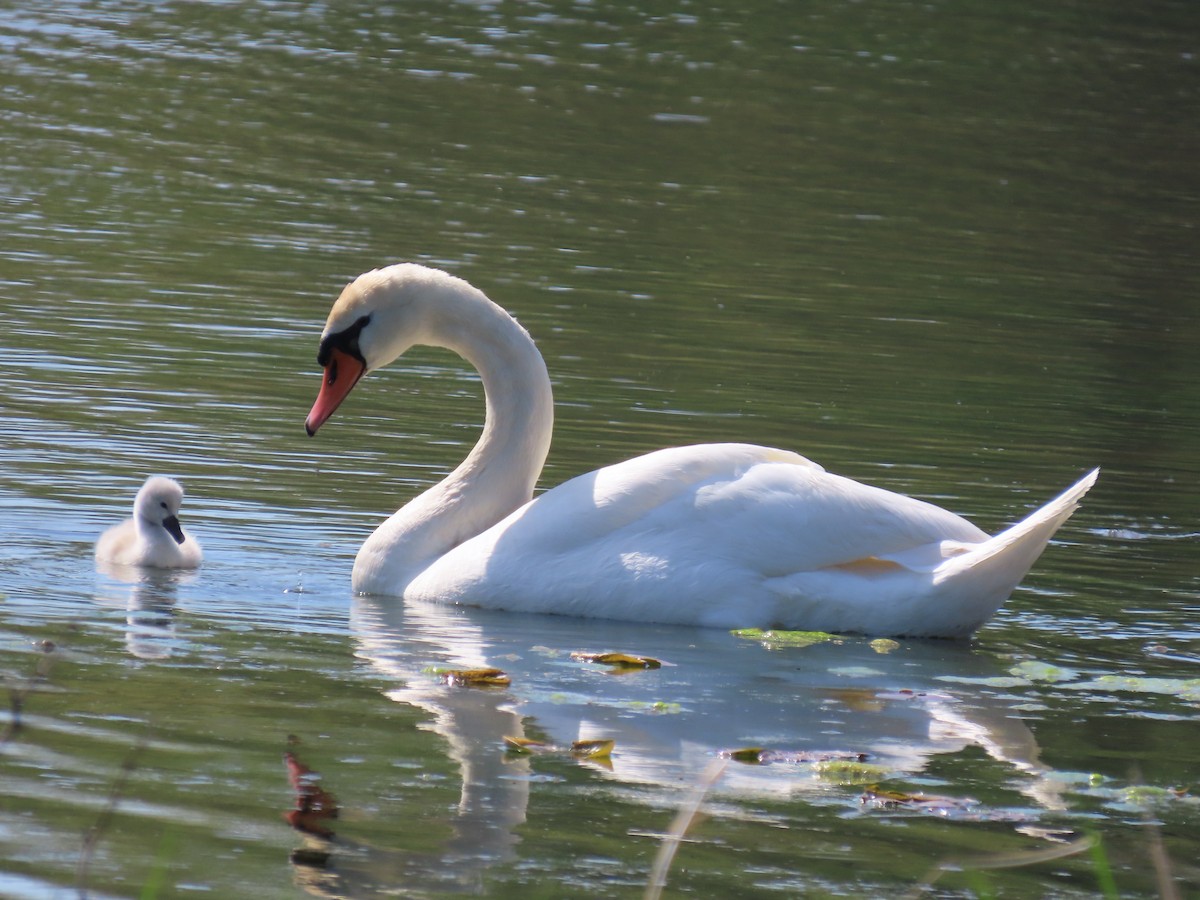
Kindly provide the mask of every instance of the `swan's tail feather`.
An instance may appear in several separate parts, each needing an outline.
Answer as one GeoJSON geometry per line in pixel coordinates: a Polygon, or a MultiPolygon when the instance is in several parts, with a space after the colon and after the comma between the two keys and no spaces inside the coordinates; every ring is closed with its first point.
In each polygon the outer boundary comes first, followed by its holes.
{"type": "Polygon", "coordinates": [[[1039,541],[1044,545],[1077,508],[1083,497],[1096,482],[1099,472],[1098,468],[1088,473],[1074,485],[1021,521],[990,539],[985,545],[996,543],[1003,548],[1026,542],[1035,543],[1039,541]]]}
{"type": "Polygon", "coordinates": [[[950,559],[938,568],[937,581],[943,581],[970,571],[972,580],[996,581],[996,588],[1012,591],[1044,550],[1053,535],[1078,507],[1080,501],[1097,480],[1099,469],[1094,469],[1065,491],[1022,520],[978,545],[968,552],[950,559]]]}

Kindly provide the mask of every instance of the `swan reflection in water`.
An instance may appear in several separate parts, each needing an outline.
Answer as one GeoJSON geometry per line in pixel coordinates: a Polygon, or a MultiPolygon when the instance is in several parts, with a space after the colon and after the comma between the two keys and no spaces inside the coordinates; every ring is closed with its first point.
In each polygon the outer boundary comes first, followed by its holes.
{"type": "MultiPolygon", "coordinates": [[[[461,793],[451,824],[454,834],[439,860],[369,859],[359,852],[336,866],[342,889],[357,874],[366,879],[402,869],[409,885],[423,874],[471,890],[488,867],[515,858],[539,764],[536,757],[505,752],[504,737],[525,737],[565,746],[577,740],[614,739],[611,765],[590,764],[600,779],[651,788],[655,809],[646,816],[646,829],[663,826],[660,806],[680,803],[723,751],[751,746],[784,751],[864,753],[885,779],[919,775],[934,757],[976,746],[1012,770],[1014,786],[1044,810],[1061,808],[1056,781],[1040,762],[1035,736],[1004,700],[957,690],[940,677],[975,679],[1003,674],[995,660],[959,642],[908,641],[883,654],[862,638],[775,650],[725,631],[520,614],[359,596],[353,602],[351,621],[359,655],[390,681],[387,697],[429,713],[428,728],[440,736],[461,775],[461,793]],[[616,676],[611,668],[571,657],[573,651],[618,651],[658,658],[664,666],[616,676]],[[506,689],[447,686],[437,669],[501,668],[512,680],[506,689]]],[[[816,802],[857,804],[860,790],[817,777],[810,764],[747,765],[731,761],[711,788],[710,800],[803,797],[816,802]]]]}
{"type": "Polygon", "coordinates": [[[181,644],[176,633],[176,604],[178,588],[194,581],[197,576],[193,570],[166,569],[132,566],[97,560],[95,569],[107,579],[97,586],[95,600],[103,606],[124,607],[126,618],[126,648],[135,657],[147,660],[162,660],[171,657],[181,644]]]}

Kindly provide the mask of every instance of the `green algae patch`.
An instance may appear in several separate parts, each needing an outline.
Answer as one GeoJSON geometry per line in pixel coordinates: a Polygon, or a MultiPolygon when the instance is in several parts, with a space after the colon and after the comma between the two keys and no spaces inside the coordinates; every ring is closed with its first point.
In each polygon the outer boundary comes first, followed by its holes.
{"type": "Polygon", "coordinates": [[[766,630],[753,628],[751,629],[736,629],[731,632],[735,637],[759,642],[769,649],[775,649],[785,647],[805,647],[831,641],[840,641],[840,636],[829,633],[817,631],[789,631],[770,629],[766,630]]]}
{"type": "Polygon", "coordinates": [[[1018,678],[1025,679],[1031,682],[1056,683],[1073,680],[1079,677],[1079,671],[1034,660],[1028,660],[1017,664],[1009,669],[1010,674],[1018,678]]]}
{"type": "Polygon", "coordinates": [[[877,783],[891,773],[886,768],[860,760],[842,759],[829,759],[817,763],[815,767],[816,773],[822,781],[842,785],[856,785],[877,783]]]}
{"type": "Polygon", "coordinates": [[[1200,701],[1200,679],[1186,679],[1112,674],[1099,676],[1090,681],[1067,685],[1072,688],[1092,690],[1115,691],[1173,696],[1184,701],[1195,702],[1200,701]]]}

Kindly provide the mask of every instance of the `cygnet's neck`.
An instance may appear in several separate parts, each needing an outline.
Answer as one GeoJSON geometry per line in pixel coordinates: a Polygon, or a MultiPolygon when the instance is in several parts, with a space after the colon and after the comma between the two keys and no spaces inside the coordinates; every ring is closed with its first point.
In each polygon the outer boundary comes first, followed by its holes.
{"type": "Polygon", "coordinates": [[[485,399],[485,421],[480,438],[469,454],[449,476],[405,505],[378,528],[359,550],[353,573],[353,589],[363,593],[402,594],[404,586],[436,559],[529,501],[548,453],[553,427],[553,398],[546,366],[530,335],[508,313],[477,290],[456,280],[461,289],[439,290],[420,343],[447,348],[459,354],[480,373],[485,399]]]}

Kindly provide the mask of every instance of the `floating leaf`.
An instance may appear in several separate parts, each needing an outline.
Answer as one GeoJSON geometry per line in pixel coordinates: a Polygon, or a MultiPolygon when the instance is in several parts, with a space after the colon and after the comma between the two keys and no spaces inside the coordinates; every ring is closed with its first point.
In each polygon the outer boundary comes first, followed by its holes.
{"type": "Polygon", "coordinates": [[[606,707],[622,709],[633,712],[660,714],[678,714],[684,711],[683,705],[678,702],[668,701],[656,701],[650,702],[638,700],[617,701],[606,702],[606,707]]]}
{"type": "MultiPolygon", "coordinates": [[[[1181,795],[1179,789],[1167,788],[1141,784],[1135,784],[1126,788],[1124,792],[1124,799],[1126,803],[1135,806],[1147,806],[1162,802],[1178,799],[1181,795]]],[[[1181,793],[1186,794],[1186,790],[1181,793]]]]}
{"type": "Polygon", "coordinates": [[[720,756],[740,762],[757,764],[762,762],[762,754],[767,751],[760,747],[747,747],[729,751],[721,751],[720,756]]]}
{"type": "Polygon", "coordinates": [[[511,685],[511,680],[502,670],[495,668],[481,668],[477,669],[453,670],[441,669],[435,671],[447,685],[462,687],[501,687],[511,685]]]}
{"type": "MultiPolygon", "coordinates": [[[[862,760],[848,759],[830,759],[816,763],[816,772],[824,781],[847,785],[874,783],[888,774],[888,770],[880,766],[871,764],[862,760]]],[[[866,755],[862,754],[865,760],[866,755]]]]}
{"type": "Polygon", "coordinates": [[[887,654],[899,648],[900,643],[892,639],[882,638],[871,640],[869,646],[876,652],[882,654],[887,654]]]}
{"type": "Polygon", "coordinates": [[[870,785],[860,797],[861,804],[886,809],[906,808],[936,813],[943,815],[967,810],[978,805],[978,801],[968,798],[958,798],[920,794],[911,794],[906,792],[881,788],[877,785],[870,785]]]}
{"type": "Polygon", "coordinates": [[[775,649],[781,647],[804,647],[819,643],[839,640],[838,636],[830,633],[815,631],[797,631],[753,629],[737,629],[730,632],[737,637],[752,640],[757,640],[769,649],[775,649]]]}
{"type": "Polygon", "coordinates": [[[1189,679],[1123,675],[1101,675],[1088,682],[1073,683],[1067,686],[1073,689],[1121,691],[1135,693],[1149,693],[1173,696],[1186,701],[1200,701],[1200,679],[1194,678],[1189,679]]]}
{"type": "Polygon", "coordinates": [[[766,750],[761,748],[749,747],[725,752],[719,755],[741,762],[751,764],[764,764],[777,763],[813,765],[816,772],[823,780],[841,784],[853,784],[874,783],[888,774],[888,769],[865,762],[869,758],[867,753],[828,751],[800,751],[766,750]]]}
{"type": "Polygon", "coordinates": [[[657,659],[618,652],[594,653],[577,651],[571,653],[571,658],[583,661],[597,663],[621,668],[638,669],[659,669],[663,663],[657,659]]]}
{"type": "Polygon", "coordinates": [[[571,749],[572,755],[582,758],[594,759],[610,757],[616,742],[612,739],[596,739],[594,740],[583,740],[572,742],[571,749]]]}
{"type": "Polygon", "coordinates": [[[1073,680],[1080,674],[1075,670],[1033,660],[1026,660],[1010,668],[1009,672],[1014,676],[1036,682],[1054,683],[1073,680]]]}
{"type": "Polygon", "coordinates": [[[521,737],[505,736],[503,740],[510,752],[521,754],[537,753],[560,754],[568,754],[578,758],[599,760],[609,758],[615,746],[615,739],[597,739],[574,741],[569,748],[541,741],[521,737]]]}
{"type": "Polygon", "coordinates": [[[861,803],[870,803],[882,806],[896,806],[916,801],[918,795],[909,794],[905,792],[881,788],[877,785],[871,785],[860,798],[861,803]]]}
{"type": "Polygon", "coordinates": [[[681,704],[677,702],[665,701],[655,701],[648,706],[652,712],[660,714],[676,714],[682,712],[683,708],[681,704]]]}

